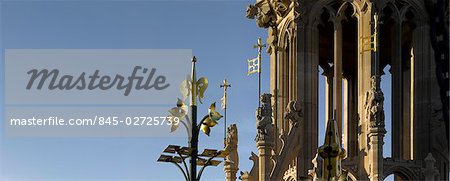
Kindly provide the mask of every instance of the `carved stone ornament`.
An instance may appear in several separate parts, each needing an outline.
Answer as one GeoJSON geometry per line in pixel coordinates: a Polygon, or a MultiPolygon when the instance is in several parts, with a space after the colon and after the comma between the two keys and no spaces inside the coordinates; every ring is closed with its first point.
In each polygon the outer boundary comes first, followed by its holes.
{"type": "Polygon", "coordinates": [[[246,13],[246,17],[250,19],[256,19],[256,22],[259,27],[263,28],[267,28],[276,25],[276,15],[272,5],[269,0],[259,0],[261,1],[257,1],[254,5],[249,5],[247,8],[246,13]]]}
{"type": "Polygon", "coordinates": [[[253,163],[253,165],[251,169],[251,171],[241,171],[240,174],[239,179],[244,180],[242,181],[258,180],[259,170],[259,159],[257,155],[253,152],[251,152],[251,156],[249,158],[253,163]]]}
{"type": "Polygon", "coordinates": [[[371,128],[384,128],[385,125],[384,120],[385,122],[384,105],[384,95],[380,87],[380,83],[381,79],[380,76],[372,76],[371,79],[371,89],[367,92],[365,106],[366,118],[369,122],[370,129],[371,128]]]}
{"type": "Polygon", "coordinates": [[[275,28],[271,27],[268,29],[268,33],[267,44],[269,45],[267,49],[267,53],[271,54],[272,53],[276,53],[278,49],[278,45],[277,47],[278,41],[278,30],[275,28]]]}
{"type": "Polygon", "coordinates": [[[283,17],[288,13],[291,8],[290,6],[291,2],[291,0],[272,0],[272,3],[275,11],[279,17],[283,17]]]}
{"type": "Polygon", "coordinates": [[[265,140],[272,140],[270,139],[271,137],[273,132],[272,117],[271,96],[271,94],[262,94],[260,98],[261,103],[261,107],[259,107],[257,113],[256,112],[257,122],[256,126],[257,128],[257,132],[256,141],[265,140]]]}
{"type": "Polygon", "coordinates": [[[288,169],[284,172],[283,179],[285,181],[289,181],[296,180],[297,176],[297,170],[296,166],[293,166],[289,165],[288,169]]]}
{"type": "Polygon", "coordinates": [[[298,123],[300,120],[302,116],[302,110],[301,105],[299,102],[295,101],[290,101],[287,106],[287,110],[284,115],[284,118],[289,120],[289,122],[293,127],[297,127],[298,123]]]}
{"type": "Polygon", "coordinates": [[[225,146],[225,150],[229,153],[228,154],[225,159],[225,163],[224,163],[226,167],[230,167],[232,169],[238,169],[239,162],[239,158],[237,150],[238,140],[238,132],[236,124],[231,124],[227,129],[227,134],[225,146]]]}

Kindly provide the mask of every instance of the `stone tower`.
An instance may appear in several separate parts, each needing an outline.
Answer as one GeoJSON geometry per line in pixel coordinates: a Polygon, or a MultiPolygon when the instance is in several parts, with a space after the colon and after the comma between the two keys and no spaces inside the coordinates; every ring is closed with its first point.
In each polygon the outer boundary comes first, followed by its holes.
{"type": "Polygon", "coordinates": [[[346,153],[341,170],[347,174],[347,180],[382,180],[393,173],[396,180],[449,180],[448,117],[448,0],[257,0],[254,5],[247,7],[247,17],[256,20],[257,26],[268,30],[267,52],[270,56],[270,83],[271,105],[267,111],[272,113],[271,136],[267,136],[263,143],[260,138],[257,145],[264,153],[252,154],[254,165],[250,172],[241,172],[241,180],[283,180],[290,181],[312,179],[315,171],[312,161],[317,161],[319,121],[332,120],[336,122],[339,140],[346,153]],[[325,76],[325,97],[325,120],[319,120],[319,76],[325,76]],[[392,82],[389,103],[385,99],[386,93],[381,90],[381,78],[384,73],[392,75],[392,82]],[[391,127],[392,157],[383,157],[383,148],[386,137],[386,127],[389,123],[391,127]],[[386,110],[383,106],[388,103],[392,105],[392,110],[386,110]],[[384,117],[387,111],[391,113],[391,117],[384,117]],[[389,67],[389,71],[382,71],[389,67]]]}

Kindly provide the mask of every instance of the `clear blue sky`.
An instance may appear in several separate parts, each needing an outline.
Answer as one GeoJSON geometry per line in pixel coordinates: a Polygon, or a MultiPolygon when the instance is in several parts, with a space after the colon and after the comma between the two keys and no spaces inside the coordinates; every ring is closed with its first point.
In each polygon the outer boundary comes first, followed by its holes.
{"type": "MultiPolygon", "coordinates": [[[[219,100],[223,92],[218,86],[225,77],[233,84],[229,91],[228,123],[237,123],[239,132],[240,171],[250,170],[252,162],[248,160],[251,151],[256,152],[254,141],[256,131],[254,113],[257,106],[257,76],[246,76],[247,67],[246,59],[256,57],[256,51],[252,47],[258,37],[266,38],[266,30],[258,28],[254,21],[245,18],[245,8],[254,1],[121,1],[40,1],[36,0],[20,1],[0,1],[1,23],[1,56],[4,61],[4,49],[158,49],[192,49],[198,60],[198,74],[209,77],[210,85],[206,93],[207,103],[219,100]]],[[[186,139],[161,137],[107,138],[98,137],[82,138],[60,138],[56,137],[40,138],[6,137],[1,130],[0,180],[134,180],[181,180],[182,176],[173,165],[156,163],[159,154],[169,144],[186,144],[186,139]]],[[[200,136],[200,148],[222,148],[223,125],[219,124],[212,132],[211,137],[200,136]]],[[[208,167],[203,176],[204,180],[224,180],[223,167],[208,167]]],[[[268,55],[263,54],[263,92],[268,92],[269,85],[268,72],[268,55]]],[[[2,71],[0,89],[2,103],[4,99],[3,82],[4,63],[0,67],[2,71]]],[[[321,134],[324,128],[323,106],[319,114],[321,134]]],[[[386,118],[390,118],[390,106],[386,105],[386,118]]],[[[383,88],[387,88],[390,82],[384,81],[383,88]]],[[[390,151],[390,138],[385,145],[390,151]]],[[[206,111],[206,105],[198,109],[206,111]]],[[[324,100],[321,95],[321,107],[324,100]]],[[[322,86],[320,94],[324,94],[322,86]]],[[[387,102],[391,98],[387,95],[387,102]]],[[[324,80],[320,79],[322,85],[324,80]]]]}

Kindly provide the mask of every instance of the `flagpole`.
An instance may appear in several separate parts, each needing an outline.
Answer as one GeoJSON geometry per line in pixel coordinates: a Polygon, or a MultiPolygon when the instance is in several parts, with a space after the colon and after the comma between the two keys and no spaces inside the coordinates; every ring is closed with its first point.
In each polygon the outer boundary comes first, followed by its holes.
{"type": "Polygon", "coordinates": [[[261,105],[260,99],[261,93],[261,81],[262,63],[261,57],[262,49],[263,47],[267,47],[266,46],[265,44],[262,44],[262,40],[260,36],[258,39],[257,45],[256,45],[253,47],[258,49],[258,58],[257,56],[258,62],[258,107],[262,106],[261,105]]]}
{"type": "MultiPolygon", "coordinates": [[[[225,102],[224,115],[225,113],[224,118],[224,147],[226,143],[226,134],[227,120],[226,122],[227,118],[227,111],[226,104],[225,102]]],[[[225,101],[226,103],[226,100],[225,101]]]]}
{"type": "Polygon", "coordinates": [[[227,79],[224,79],[223,83],[224,84],[219,86],[224,89],[224,94],[222,102],[222,106],[224,110],[224,147],[226,143],[226,138],[227,130],[226,132],[227,126],[227,91],[228,87],[231,87],[231,84],[228,84],[227,79]]]}
{"type": "Polygon", "coordinates": [[[261,72],[262,68],[261,64],[262,66],[261,62],[262,64],[261,57],[261,47],[259,46],[261,41],[261,38],[258,38],[258,65],[259,63],[258,70],[259,68],[258,73],[258,107],[260,107],[261,101],[260,102],[261,90],[261,72]]]}

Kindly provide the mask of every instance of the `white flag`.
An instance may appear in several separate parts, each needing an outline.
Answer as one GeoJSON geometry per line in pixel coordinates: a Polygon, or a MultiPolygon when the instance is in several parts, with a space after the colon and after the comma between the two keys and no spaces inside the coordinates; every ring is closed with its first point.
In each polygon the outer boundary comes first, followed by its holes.
{"type": "Polygon", "coordinates": [[[220,99],[221,101],[221,107],[223,111],[226,107],[226,94],[224,94],[224,96],[220,99]]]}
{"type": "Polygon", "coordinates": [[[253,58],[255,59],[249,59],[248,62],[248,72],[247,76],[248,75],[255,73],[258,73],[259,71],[259,64],[260,66],[259,59],[257,58],[253,58]]]}

